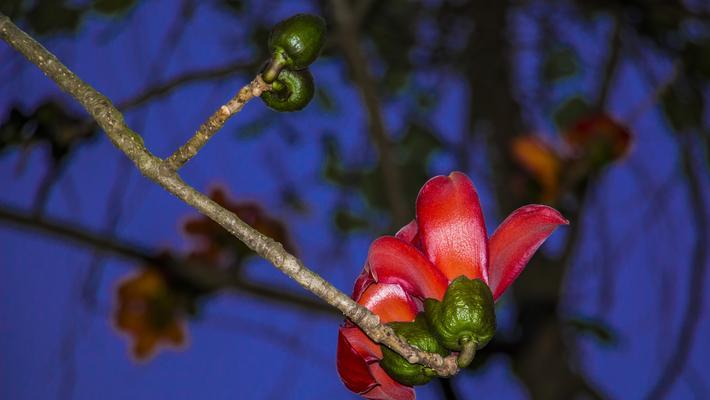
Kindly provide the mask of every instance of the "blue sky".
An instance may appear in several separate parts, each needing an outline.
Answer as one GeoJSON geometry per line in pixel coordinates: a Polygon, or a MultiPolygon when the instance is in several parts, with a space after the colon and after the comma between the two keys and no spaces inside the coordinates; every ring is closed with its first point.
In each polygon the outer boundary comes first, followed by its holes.
{"type": "MultiPolygon", "coordinates": [[[[0,397],[16,399],[59,398],[70,395],[77,399],[230,398],[260,399],[355,398],[342,385],[334,368],[338,318],[315,315],[241,294],[220,295],[205,304],[200,319],[189,324],[190,345],[182,352],[163,351],[148,363],[137,365],[129,356],[127,340],[112,328],[109,317],[117,281],[131,272],[135,263],[102,254],[0,223],[0,397]],[[81,285],[91,268],[100,268],[96,306],[88,309],[80,297],[81,285]]],[[[604,346],[591,339],[580,339],[582,367],[589,379],[613,398],[642,398],[657,376],[660,363],[670,356],[686,301],[690,253],[694,237],[676,152],[676,144],[662,115],[652,108],[631,123],[637,141],[630,157],[609,170],[594,191],[594,200],[583,222],[583,246],[568,274],[562,313],[602,319],[620,335],[617,345],[604,346]],[[605,264],[613,262],[611,290],[600,291],[605,264]],[[612,251],[613,260],[599,255],[612,251]]],[[[250,103],[181,172],[186,181],[203,191],[218,183],[239,199],[253,199],[287,222],[303,261],[347,293],[360,269],[372,236],[361,232],[348,237],[333,235],[331,212],[343,194],[321,179],[322,141],[326,132],[334,134],[350,162],[373,157],[364,133],[366,118],[355,89],[344,78],[345,68],[337,59],[323,58],[312,67],[318,85],[327,85],[339,109],[331,113],[313,104],[301,112],[277,116],[257,100],[250,103]],[[297,186],[309,209],[304,215],[283,206],[278,195],[284,181],[297,186]],[[278,119],[256,139],[239,138],[240,130],[261,117],[278,119]]],[[[76,36],[53,37],[42,42],[82,78],[118,103],[151,84],[192,69],[225,64],[234,60],[250,60],[254,47],[233,18],[208,5],[199,6],[167,61],[156,63],[177,10],[168,0],[141,4],[122,23],[91,14],[76,36]]],[[[109,229],[108,216],[118,211],[122,215],[113,233],[118,237],[156,249],[185,247],[187,240],[179,231],[180,222],[194,211],[142,177],[102,135],[76,153],[52,194],[45,213],[97,231],[109,229]]],[[[148,148],[164,157],[188,138],[201,122],[252,77],[238,73],[228,79],[186,86],[156,101],[127,113],[127,123],[143,135],[148,148]]],[[[0,46],[0,113],[17,104],[28,111],[47,98],[58,99],[83,115],[47,78],[4,44],[0,46]]],[[[0,154],[0,203],[26,209],[47,167],[45,148],[22,154],[16,151],[0,154]],[[17,169],[22,157],[28,157],[21,173],[17,169]]],[[[484,371],[457,376],[454,384],[466,398],[523,398],[527,397],[503,358],[495,358],[484,371]]],[[[671,392],[672,398],[692,398],[696,393],[709,393],[706,359],[710,356],[709,319],[702,317],[692,352],[682,376],[671,392]]],[[[445,136],[455,137],[465,127],[466,94],[459,87],[460,79],[452,75],[441,81],[440,102],[425,118],[445,136]]],[[[627,59],[619,72],[610,103],[611,114],[623,117],[653,90],[639,73],[637,63],[627,59]]],[[[581,49],[583,71],[593,70],[604,45],[590,39],[591,32],[571,26],[568,41],[581,49]]],[[[246,275],[302,294],[301,289],[265,262],[252,259],[246,275]]],[[[558,86],[549,96],[560,100],[570,93],[590,91],[598,81],[589,71],[558,86]]],[[[496,224],[491,194],[482,177],[487,166],[478,164],[469,173],[480,188],[491,232],[496,224]]],[[[404,99],[385,99],[386,119],[392,131],[403,124],[404,99]]],[[[551,133],[550,109],[534,105],[526,108],[540,131],[551,133]]],[[[274,22],[295,12],[313,9],[299,0],[269,14],[274,22]]],[[[458,168],[453,160],[441,154],[430,165],[431,176],[458,168]]],[[[526,85],[526,70],[540,63],[535,54],[522,54],[516,77],[526,85]]],[[[669,64],[650,55],[654,72],[661,76],[669,72],[669,64]]],[[[434,398],[438,393],[434,384],[418,389],[419,399],[434,398]]],[[[534,40],[525,16],[516,16],[517,28],[534,40]]],[[[501,315],[516,314],[503,300],[501,315]]],[[[550,251],[560,242],[563,231],[551,239],[550,251]]],[[[361,199],[348,198],[351,207],[363,207],[361,199]]],[[[707,198],[709,184],[706,176],[703,189],[707,198]]],[[[707,295],[701,311],[707,315],[707,295]]]]}

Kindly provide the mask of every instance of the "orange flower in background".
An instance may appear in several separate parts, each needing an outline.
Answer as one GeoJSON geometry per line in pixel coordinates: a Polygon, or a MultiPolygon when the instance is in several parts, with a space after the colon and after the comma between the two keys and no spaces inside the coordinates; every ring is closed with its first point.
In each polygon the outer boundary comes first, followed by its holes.
{"type": "Polygon", "coordinates": [[[563,164],[563,159],[557,150],[549,144],[536,136],[529,135],[514,138],[511,144],[511,150],[513,158],[537,181],[541,188],[541,201],[546,203],[554,200],[558,196],[563,164]]]}
{"type": "MultiPolygon", "coordinates": [[[[117,305],[114,315],[115,328],[131,337],[132,343],[132,354],[139,360],[148,360],[161,345],[176,347],[184,345],[187,339],[186,326],[187,319],[197,314],[197,300],[211,292],[211,288],[196,287],[174,276],[168,276],[161,270],[143,265],[136,274],[121,282],[117,290],[117,305]]],[[[194,241],[192,248],[184,256],[177,256],[169,251],[159,254],[154,262],[158,265],[168,265],[172,262],[185,262],[195,266],[232,268],[239,265],[246,258],[254,254],[222,227],[205,216],[198,215],[189,217],[184,224],[184,230],[194,241]]],[[[295,252],[284,224],[266,214],[259,204],[252,202],[236,202],[228,198],[224,189],[217,188],[212,190],[210,197],[223,207],[235,213],[247,223],[262,233],[280,241],[288,251],[295,252]]]]}
{"type": "Polygon", "coordinates": [[[579,120],[572,128],[565,132],[562,136],[566,143],[573,151],[575,157],[583,157],[589,160],[591,165],[600,167],[622,158],[629,152],[632,141],[632,134],[628,128],[605,113],[599,113],[579,120]]]}
{"type": "Polygon", "coordinates": [[[114,321],[117,329],[129,335],[132,340],[132,354],[139,360],[146,360],[153,356],[159,346],[166,346],[179,347],[185,345],[187,341],[184,323],[184,308],[179,298],[172,290],[162,274],[154,269],[144,268],[136,274],[120,283],[118,288],[117,309],[114,314],[114,321]]]}
{"type": "Polygon", "coordinates": [[[540,201],[549,204],[553,203],[564,193],[610,164],[623,158],[630,151],[633,137],[629,129],[605,113],[601,113],[588,116],[579,120],[569,129],[561,134],[563,142],[559,146],[555,146],[534,135],[515,137],[509,146],[513,158],[530,176],[540,186],[540,201]]]}

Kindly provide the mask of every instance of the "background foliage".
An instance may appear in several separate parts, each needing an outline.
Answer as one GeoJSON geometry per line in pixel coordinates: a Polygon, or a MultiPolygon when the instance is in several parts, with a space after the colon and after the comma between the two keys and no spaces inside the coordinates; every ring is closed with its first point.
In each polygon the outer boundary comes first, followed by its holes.
{"type": "MultiPolygon", "coordinates": [[[[186,181],[215,195],[260,229],[287,241],[305,262],[346,292],[359,272],[370,240],[400,227],[412,217],[415,194],[428,177],[453,170],[467,171],[481,192],[489,228],[522,203],[541,202],[560,208],[573,225],[557,233],[499,305],[500,333],[477,357],[475,365],[448,383],[430,384],[419,394],[423,398],[669,398],[705,398],[710,390],[704,359],[709,355],[707,307],[709,154],[707,93],[710,76],[710,9],[701,1],[358,1],[49,1],[3,1],[0,10],[27,29],[84,79],[114,100],[154,152],[164,157],[189,137],[205,118],[253,76],[264,58],[269,27],[298,11],[324,15],[330,27],[324,56],[312,67],[318,88],[316,102],[300,113],[278,115],[254,100],[183,170],[186,181]]],[[[0,234],[3,252],[0,261],[0,395],[4,398],[351,398],[338,380],[334,361],[337,315],[137,173],[78,107],[9,47],[1,45],[0,66],[0,234]],[[171,272],[184,263],[225,270],[229,285],[203,285],[171,272]],[[182,344],[183,352],[162,351],[161,342],[182,344]],[[155,356],[137,366],[131,359],[131,348],[136,356],[155,356]],[[137,343],[154,343],[146,354],[136,351],[137,343]]]]}

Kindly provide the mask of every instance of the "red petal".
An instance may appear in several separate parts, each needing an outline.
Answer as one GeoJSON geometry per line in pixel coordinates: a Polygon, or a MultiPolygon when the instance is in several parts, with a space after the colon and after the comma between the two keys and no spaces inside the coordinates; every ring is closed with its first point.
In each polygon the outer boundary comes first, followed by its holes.
{"type": "Polygon", "coordinates": [[[414,398],[414,391],[411,387],[400,384],[387,375],[377,362],[382,356],[380,347],[369,339],[358,327],[341,327],[339,331],[337,355],[337,369],[342,381],[348,389],[369,399],[383,399],[410,400],[414,398]]]}
{"type": "Polygon", "coordinates": [[[377,355],[373,353],[373,347],[380,351],[379,346],[369,340],[359,328],[355,327],[341,327],[339,330],[336,361],[338,373],[345,386],[350,390],[356,393],[363,393],[373,388],[377,383],[371,372],[368,363],[369,358],[381,358],[381,352],[377,355]]]}
{"type": "Polygon", "coordinates": [[[440,175],[429,180],[420,191],[417,199],[416,210],[420,239],[425,252],[433,263],[451,280],[463,275],[472,279],[483,278],[487,283],[487,235],[478,195],[470,179],[464,173],[454,172],[447,177],[440,175]]]}
{"type": "Polygon", "coordinates": [[[418,247],[419,245],[418,229],[418,225],[416,220],[412,220],[412,221],[400,229],[394,236],[412,244],[418,247]]]}
{"type": "Polygon", "coordinates": [[[417,309],[416,305],[410,296],[397,284],[375,283],[366,288],[357,300],[358,303],[364,306],[380,317],[382,323],[397,321],[409,322],[414,320],[417,313],[417,309]]]}
{"type": "Polygon", "coordinates": [[[359,299],[365,289],[375,282],[375,281],[371,274],[367,262],[360,275],[356,279],[354,285],[353,292],[351,298],[355,299],[355,300],[359,299]]]}
{"type": "Polygon", "coordinates": [[[384,236],[374,241],[369,249],[368,262],[370,273],[376,282],[398,284],[409,294],[423,298],[431,298],[442,299],[448,285],[448,280],[420,251],[410,244],[396,237],[384,236]]]}
{"type": "Polygon", "coordinates": [[[370,370],[379,385],[372,387],[370,391],[361,394],[364,398],[375,400],[415,400],[415,391],[412,387],[403,385],[394,380],[377,364],[370,364],[370,370]]]}
{"type": "Polygon", "coordinates": [[[490,275],[489,285],[493,292],[494,299],[499,298],[512,282],[517,278],[540,245],[547,239],[558,226],[570,223],[560,213],[553,208],[541,205],[528,205],[518,209],[508,216],[493,234],[489,243],[491,262],[489,271],[490,275]]]}

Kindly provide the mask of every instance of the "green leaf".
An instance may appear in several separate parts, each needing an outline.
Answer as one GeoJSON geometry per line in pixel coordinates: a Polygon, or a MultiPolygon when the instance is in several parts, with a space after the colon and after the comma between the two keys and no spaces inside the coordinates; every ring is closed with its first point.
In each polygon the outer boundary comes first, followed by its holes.
{"type": "Polygon", "coordinates": [[[616,335],[610,327],[602,321],[583,317],[576,317],[567,320],[565,323],[566,326],[572,329],[579,334],[592,336],[602,344],[610,346],[618,343],[616,335]]]}
{"type": "Polygon", "coordinates": [[[22,6],[22,0],[3,0],[0,4],[0,12],[8,16],[12,19],[17,19],[20,14],[22,6]]]}
{"type": "Polygon", "coordinates": [[[318,87],[316,93],[316,101],[320,107],[322,109],[327,112],[338,112],[338,105],[334,99],[325,88],[318,87]]]}
{"type": "Polygon", "coordinates": [[[411,52],[416,46],[418,42],[417,35],[420,8],[411,6],[407,1],[400,0],[374,2],[370,8],[366,19],[368,23],[363,26],[363,33],[369,37],[379,57],[383,63],[383,75],[379,83],[380,87],[388,91],[397,91],[403,89],[410,81],[409,76],[414,66],[411,52]]]}
{"type": "Polygon", "coordinates": [[[675,130],[682,131],[702,126],[704,101],[703,96],[699,89],[689,83],[685,82],[677,82],[667,89],[662,96],[661,103],[666,116],[675,130]]]}
{"type": "Polygon", "coordinates": [[[223,6],[228,10],[237,14],[240,14],[244,12],[246,8],[243,0],[222,0],[218,3],[223,6]]]}
{"type": "Polygon", "coordinates": [[[327,134],[322,138],[323,144],[324,159],[323,166],[323,174],[325,178],[331,182],[340,186],[349,187],[358,183],[360,176],[355,176],[356,174],[347,170],[343,164],[343,159],[336,139],[333,134],[327,134]]]}
{"type": "Polygon", "coordinates": [[[566,47],[555,49],[548,53],[543,64],[541,73],[543,80],[549,83],[575,75],[578,71],[578,58],[576,53],[573,49],[566,47]]]}
{"type": "Polygon", "coordinates": [[[559,130],[564,131],[585,115],[591,111],[591,107],[584,97],[578,95],[570,98],[563,102],[554,112],[553,118],[556,125],[559,130]]]}
{"type": "Polygon", "coordinates": [[[353,231],[362,230],[368,229],[370,225],[368,220],[349,211],[344,209],[340,209],[335,212],[334,219],[335,224],[337,228],[341,231],[345,233],[349,233],[353,231]]]}
{"type": "Polygon", "coordinates": [[[710,38],[708,38],[698,42],[687,42],[682,52],[682,57],[686,72],[691,76],[696,76],[705,79],[710,79],[710,38]]]}
{"type": "Polygon", "coordinates": [[[129,9],[135,4],[135,0],[94,0],[93,7],[96,11],[107,14],[115,14],[123,12],[129,9]]]}
{"type": "Polygon", "coordinates": [[[76,8],[66,5],[64,1],[44,0],[40,0],[30,10],[26,15],[26,19],[31,28],[38,34],[44,35],[61,32],[74,31],[78,28],[82,16],[85,11],[84,9],[76,8]]]}
{"type": "Polygon", "coordinates": [[[272,126],[276,119],[271,115],[265,112],[264,114],[256,118],[237,128],[235,132],[235,138],[243,140],[253,139],[261,136],[265,132],[272,126]]]}
{"type": "Polygon", "coordinates": [[[301,196],[299,192],[296,188],[291,185],[288,185],[280,191],[280,195],[281,201],[285,206],[297,213],[303,215],[309,213],[309,206],[306,202],[301,196]]]}
{"type": "Polygon", "coordinates": [[[26,114],[16,107],[12,108],[7,119],[0,124],[0,152],[15,146],[21,146],[26,147],[35,143],[44,143],[50,146],[52,158],[57,161],[63,158],[78,146],[95,137],[96,132],[89,126],[85,124],[83,119],[77,118],[71,115],[62,104],[54,101],[49,101],[40,105],[32,113],[26,114]]]}

